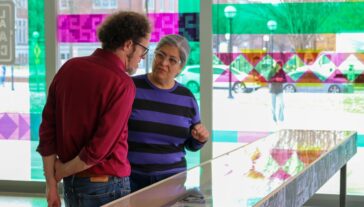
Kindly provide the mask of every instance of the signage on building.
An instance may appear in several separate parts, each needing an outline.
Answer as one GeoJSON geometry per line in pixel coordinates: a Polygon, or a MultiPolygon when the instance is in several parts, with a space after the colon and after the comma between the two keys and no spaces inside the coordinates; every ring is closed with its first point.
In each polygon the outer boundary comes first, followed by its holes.
{"type": "Polygon", "coordinates": [[[15,16],[14,13],[14,5],[12,1],[0,1],[0,64],[13,64],[15,60],[15,50],[14,29],[15,22],[14,20],[15,16]]]}

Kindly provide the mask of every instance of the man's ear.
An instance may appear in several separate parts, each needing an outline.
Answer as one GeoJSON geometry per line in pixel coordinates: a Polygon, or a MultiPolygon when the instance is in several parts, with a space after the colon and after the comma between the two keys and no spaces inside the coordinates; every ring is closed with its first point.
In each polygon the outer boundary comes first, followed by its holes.
{"type": "Polygon", "coordinates": [[[132,51],[133,46],[133,42],[130,38],[130,40],[128,40],[124,43],[123,48],[124,51],[129,52],[131,49],[132,51]]]}

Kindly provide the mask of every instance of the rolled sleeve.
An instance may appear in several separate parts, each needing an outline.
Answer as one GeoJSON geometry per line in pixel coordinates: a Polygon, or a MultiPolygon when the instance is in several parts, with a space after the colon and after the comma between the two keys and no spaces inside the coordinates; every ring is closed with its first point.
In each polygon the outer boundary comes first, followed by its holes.
{"type": "Polygon", "coordinates": [[[124,148],[125,153],[127,153],[127,147],[126,143],[127,137],[127,125],[135,95],[135,87],[133,83],[130,78],[130,81],[126,81],[118,87],[115,87],[113,91],[110,95],[111,98],[106,107],[101,118],[95,134],[91,140],[81,151],[79,155],[81,160],[89,165],[93,165],[98,163],[113,153],[118,146],[125,144],[124,148]]]}
{"type": "Polygon", "coordinates": [[[54,81],[53,81],[50,87],[48,95],[47,101],[43,110],[42,115],[42,121],[39,130],[39,144],[36,150],[38,152],[43,156],[48,156],[54,154],[56,154],[56,127],[55,106],[55,102],[54,81]]]}

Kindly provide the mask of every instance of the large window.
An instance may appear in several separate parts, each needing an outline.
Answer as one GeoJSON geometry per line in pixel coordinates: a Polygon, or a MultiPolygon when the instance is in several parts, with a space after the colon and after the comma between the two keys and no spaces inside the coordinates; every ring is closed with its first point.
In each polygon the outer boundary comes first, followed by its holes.
{"type": "MultiPolygon", "coordinates": [[[[326,129],[335,130],[345,129],[359,131],[358,153],[348,164],[349,168],[348,189],[349,194],[364,194],[364,182],[359,181],[363,168],[358,164],[364,155],[363,144],[363,138],[364,128],[361,124],[364,120],[362,104],[364,100],[363,80],[359,77],[364,76],[363,46],[364,42],[364,26],[360,23],[361,19],[357,14],[364,6],[364,2],[319,1],[239,1],[215,0],[212,8],[213,12],[213,39],[214,65],[222,64],[226,66],[226,71],[214,80],[213,99],[213,112],[214,146],[219,143],[230,145],[237,143],[246,144],[282,128],[326,129]],[[279,67],[283,69],[282,81],[276,81],[277,72],[279,67]],[[225,85],[220,88],[215,86],[218,81],[225,81],[225,85]],[[234,73],[236,69],[245,75],[239,76],[234,73]],[[354,21],[345,21],[349,19],[354,21]]],[[[338,176],[321,189],[320,193],[338,193],[338,176]]]]}
{"type": "MultiPolygon", "coordinates": [[[[215,0],[212,7],[213,99],[213,147],[215,156],[233,148],[256,140],[282,128],[304,128],[308,129],[353,130],[358,131],[358,154],[349,162],[348,193],[364,195],[364,183],[360,177],[363,169],[360,163],[364,155],[364,27],[362,13],[364,2],[358,1],[304,1],[215,0]],[[271,83],[276,74],[273,70],[281,67],[284,73],[285,81],[281,82],[282,95],[278,96],[271,93],[271,83]],[[278,112],[273,115],[273,108],[278,112]]],[[[16,1],[15,24],[15,62],[11,64],[0,63],[0,100],[7,100],[0,103],[0,159],[4,166],[11,166],[1,170],[0,179],[9,180],[43,180],[41,158],[35,151],[38,141],[38,131],[45,99],[45,49],[43,1],[16,1]]],[[[58,49],[57,68],[70,58],[90,54],[100,45],[96,36],[96,28],[108,14],[120,9],[128,9],[141,12],[148,12],[149,19],[154,23],[149,55],[139,64],[138,75],[150,71],[155,46],[162,36],[168,34],[181,34],[188,39],[192,50],[186,67],[176,79],[190,89],[199,101],[201,96],[199,20],[200,10],[200,0],[85,0],[81,1],[59,0],[57,18],[57,43],[58,49]]],[[[321,190],[326,193],[337,193],[337,177],[321,190]]],[[[188,167],[199,164],[198,153],[188,153],[188,167]]]]}
{"type": "MultiPolygon", "coordinates": [[[[0,124],[1,160],[4,166],[10,166],[0,172],[0,180],[44,180],[40,155],[35,150],[38,144],[39,137],[38,133],[42,110],[46,99],[45,67],[44,6],[43,1],[30,0],[32,1],[18,1],[15,5],[15,30],[14,34],[15,40],[16,56],[13,64],[0,63],[0,97],[2,101],[0,105],[0,124]]],[[[146,11],[147,6],[143,0],[131,1],[99,0],[75,1],[59,0],[56,5],[58,5],[57,24],[57,37],[58,47],[57,68],[70,58],[91,54],[95,48],[100,47],[96,34],[97,27],[105,17],[114,11],[127,8],[139,12],[146,11]]],[[[189,8],[198,8],[199,2],[190,0],[184,1],[179,6],[179,1],[168,1],[162,5],[160,1],[149,1],[150,5],[155,5],[155,9],[148,14],[154,26],[152,36],[151,51],[145,61],[139,64],[139,74],[149,71],[155,45],[163,35],[173,33],[188,36],[194,51],[198,51],[198,11],[189,8]],[[164,4],[167,8],[162,8],[164,4]],[[167,13],[157,12],[166,11],[167,13]]],[[[188,164],[191,166],[199,163],[197,152],[188,164]]],[[[196,64],[199,57],[199,53],[192,53],[196,64]]],[[[47,70],[55,70],[53,67],[47,70]]]]}

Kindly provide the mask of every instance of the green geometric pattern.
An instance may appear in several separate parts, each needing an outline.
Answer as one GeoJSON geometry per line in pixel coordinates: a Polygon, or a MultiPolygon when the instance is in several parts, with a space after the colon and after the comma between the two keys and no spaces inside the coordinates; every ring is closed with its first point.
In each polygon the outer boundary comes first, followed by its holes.
{"type": "Polygon", "coordinates": [[[31,179],[44,180],[41,166],[41,159],[39,155],[35,150],[38,143],[39,137],[38,133],[41,120],[41,113],[45,103],[46,97],[46,81],[45,77],[46,72],[45,65],[45,50],[44,9],[44,1],[34,0],[28,0],[28,15],[29,25],[28,29],[29,47],[29,79],[30,101],[30,109],[31,143],[31,179]]]}
{"type": "Polygon", "coordinates": [[[40,154],[36,152],[36,149],[39,143],[37,142],[39,141],[30,141],[31,143],[31,180],[44,180],[43,168],[42,161],[40,154]]]}
{"type": "Polygon", "coordinates": [[[178,12],[181,13],[200,13],[200,0],[179,0],[178,3],[178,12]]]}
{"type": "MultiPolygon", "coordinates": [[[[364,32],[364,15],[362,15],[364,8],[364,2],[309,2],[307,3],[290,3],[268,4],[229,4],[234,6],[237,11],[236,15],[233,19],[233,25],[238,24],[238,27],[234,27],[233,34],[269,34],[270,32],[267,27],[267,22],[274,19],[277,23],[277,28],[274,33],[277,34],[315,34],[360,32],[364,32]]],[[[224,34],[229,33],[229,23],[227,19],[224,15],[224,9],[228,4],[214,4],[212,9],[213,13],[213,34],[224,34]]]]}
{"type": "Polygon", "coordinates": [[[249,74],[254,67],[252,65],[248,60],[241,55],[239,55],[232,63],[232,65],[233,67],[238,69],[239,70],[248,74],[249,74]]]}
{"type": "Polygon", "coordinates": [[[189,41],[189,44],[191,49],[187,64],[188,65],[199,65],[200,63],[200,42],[195,42],[189,41]]]}

